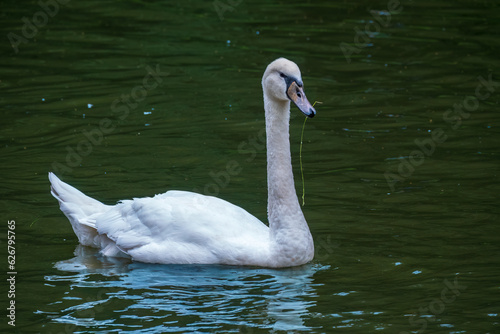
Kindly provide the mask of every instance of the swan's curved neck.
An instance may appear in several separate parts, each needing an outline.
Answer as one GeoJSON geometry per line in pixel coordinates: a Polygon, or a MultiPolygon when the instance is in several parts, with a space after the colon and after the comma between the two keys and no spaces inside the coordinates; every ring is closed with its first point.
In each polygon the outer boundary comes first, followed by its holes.
{"type": "Polygon", "coordinates": [[[291,158],[289,136],[290,102],[275,101],[268,99],[265,103],[266,109],[267,164],[268,196],[268,211],[270,227],[274,230],[283,226],[290,219],[284,219],[291,213],[301,212],[295,189],[291,162],[291,158]]]}
{"type": "Polygon", "coordinates": [[[295,188],[291,160],[289,135],[290,101],[279,101],[268,98],[264,93],[264,101],[266,117],[267,159],[268,203],[268,215],[271,237],[276,247],[276,251],[283,257],[282,261],[300,261],[307,261],[313,258],[314,248],[311,235],[306,221],[300,207],[295,188]],[[298,259],[297,256],[304,256],[309,259],[298,259]]]}

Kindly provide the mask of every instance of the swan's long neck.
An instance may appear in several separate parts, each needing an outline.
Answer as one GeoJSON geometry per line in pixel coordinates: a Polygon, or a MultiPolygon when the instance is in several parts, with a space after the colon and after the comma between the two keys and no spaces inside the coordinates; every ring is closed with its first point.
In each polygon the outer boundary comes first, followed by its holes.
{"type": "Polygon", "coordinates": [[[264,95],[266,118],[267,154],[268,207],[268,215],[271,237],[273,244],[276,260],[283,262],[287,262],[291,265],[299,263],[305,263],[311,260],[314,254],[314,248],[312,238],[306,221],[300,207],[295,188],[292,168],[289,136],[290,102],[273,100],[264,95]]]}

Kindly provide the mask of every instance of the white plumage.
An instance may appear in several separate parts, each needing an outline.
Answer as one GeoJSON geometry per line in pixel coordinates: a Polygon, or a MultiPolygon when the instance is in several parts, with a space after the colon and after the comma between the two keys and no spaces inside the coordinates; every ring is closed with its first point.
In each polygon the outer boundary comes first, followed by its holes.
{"type": "Polygon", "coordinates": [[[280,57],[268,66],[262,80],[266,118],[268,164],[268,205],[269,227],[243,209],[221,199],[185,191],[171,191],[152,197],[124,200],[113,206],[105,205],[89,197],[57,178],[53,173],[49,173],[52,194],[60,202],[60,208],[70,221],[74,231],[82,245],[99,248],[104,256],[125,256],[139,262],[188,264],[195,263],[211,264],[250,265],[270,267],[283,267],[304,264],[313,259],[314,249],[312,238],[298,202],[294,187],[288,133],[290,100],[294,102],[307,117],[314,117],[315,111],[307,100],[303,91],[300,71],[295,63],[280,57]]]}

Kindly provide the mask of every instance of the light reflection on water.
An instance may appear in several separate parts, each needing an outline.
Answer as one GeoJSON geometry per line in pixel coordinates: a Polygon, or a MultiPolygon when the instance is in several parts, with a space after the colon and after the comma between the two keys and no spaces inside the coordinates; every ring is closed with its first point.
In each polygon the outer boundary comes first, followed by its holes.
{"type": "Polygon", "coordinates": [[[148,332],[172,332],[177,331],[188,332],[202,330],[220,330],[237,327],[240,331],[252,332],[252,328],[281,331],[307,331],[311,329],[304,321],[310,317],[310,308],[315,305],[316,287],[319,283],[314,283],[314,274],[330,267],[317,264],[311,264],[295,268],[276,270],[269,269],[210,265],[152,265],[100,257],[95,249],[78,246],[75,252],[76,257],[55,264],[55,268],[72,275],[50,275],[45,277],[46,285],[50,286],[67,284],[67,292],[44,310],[40,310],[38,314],[46,314],[55,322],[99,332],[100,326],[107,326],[105,332],[115,327],[124,330],[143,328],[135,320],[147,323],[148,332]],[[57,316],[51,314],[52,307],[62,310],[57,316]],[[121,305],[116,309],[110,310],[110,305],[121,305]],[[108,316],[100,320],[105,309],[108,316]],[[86,297],[81,296],[83,289],[86,297]]]}

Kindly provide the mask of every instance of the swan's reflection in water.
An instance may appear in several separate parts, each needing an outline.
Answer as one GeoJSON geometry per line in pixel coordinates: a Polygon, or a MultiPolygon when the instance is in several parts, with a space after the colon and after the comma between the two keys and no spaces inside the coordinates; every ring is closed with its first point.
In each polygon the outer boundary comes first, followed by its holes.
{"type": "Polygon", "coordinates": [[[147,330],[151,332],[164,332],[177,331],[185,332],[206,331],[259,332],[263,330],[304,331],[311,329],[306,324],[316,294],[313,279],[314,273],[327,268],[316,264],[279,270],[258,268],[211,265],[156,265],[131,262],[125,259],[101,258],[95,249],[78,246],[75,252],[76,258],[56,263],[56,268],[65,273],[45,277],[47,285],[68,285],[67,291],[61,299],[48,306],[53,309],[45,312],[55,323],[65,323],[77,329],[81,326],[94,332],[116,330],[147,330]]]}

